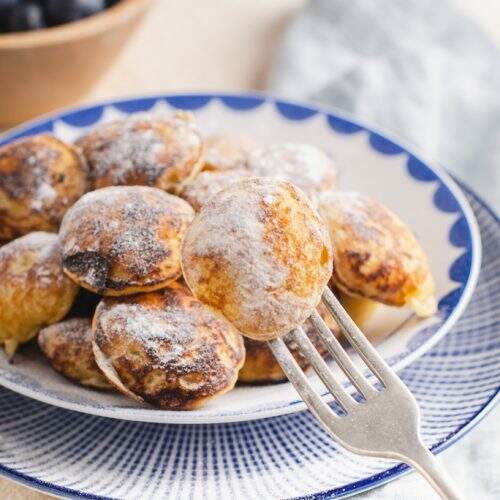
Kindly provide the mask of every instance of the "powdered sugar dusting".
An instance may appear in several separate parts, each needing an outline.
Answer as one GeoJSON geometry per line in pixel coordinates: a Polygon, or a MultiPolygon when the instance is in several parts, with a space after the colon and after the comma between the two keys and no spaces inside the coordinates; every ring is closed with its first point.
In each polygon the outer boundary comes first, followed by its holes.
{"type": "Polygon", "coordinates": [[[197,211],[201,209],[205,203],[209,201],[211,197],[218,193],[220,190],[245,177],[252,176],[248,170],[240,169],[234,169],[225,171],[206,171],[202,172],[191,182],[184,188],[180,195],[184,199],[197,211]]]}
{"type": "Polygon", "coordinates": [[[267,205],[271,205],[273,204],[275,199],[273,195],[268,194],[263,197],[263,202],[267,205]]]}
{"type": "Polygon", "coordinates": [[[189,345],[193,342],[196,330],[196,320],[189,310],[173,306],[166,308],[152,310],[138,304],[130,303],[115,304],[99,317],[99,328],[102,333],[110,338],[115,335],[124,336],[128,339],[138,341],[146,350],[158,367],[164,367],[182,357],[189,345]]]}
{"type": "Polygon", "coordinates": [[[161,173],[161,169],[158,169],[157,158],[166,152],[166,147],[160,135],[153,129],[137,130],[133,120],[123,125],[119,136],[105,145],[101,143],[96,144],[91,163],[93,167],[91,171],[92,177],[97,178],[110,175],[115,183],[125,183],[131,175],[140,170],[149,181],[153,182],[161,173]]]}
{"type": "MultiPolygon", "coordinates": [[[[124,185],[129,184],[152,185],[170,169],[178,167],[185,169],[185,164],[194,164],[201,151],[201,140],[200,135],[190,115],[185,113],[178,113],[172,119],[161,118],[146,115],[136,116],[123,120],[106,123],[77,141],[82,148],[89,164],[91,180],[96,183],[96,187],[107,185],[124,185]]],[[[189,168],[183,175],[189,175],[189,168]]]]}
{"type": "Polygon", "coordinates": [[[33,232],[7,244],[0,248],[0,274],[5,281],[26,280],[30,281],[31,285],[41,288],[53,287],[55,283],[61,283],[67,279],[63,273],[62,269],[60,248],[57,235],[53,233],[43,232],[33,232]],[[16,265],[15,262],[22,262],[23,258],[29,259],[30,265],[28,269],[21,266],[16,265]],[[2,275],[4,271],[8,273],[8,277],[4,274],[2,275]],[[16,271],[20,266],[21,272],[16,271]]]}
{"type": "MultiPolygon", "coordinates": [[[[208,203],[193,222],[184,241],[182,257],[185,278],[194,291],[197,283],[204,279],[202,270],[190,260],[205,256],[215,263],[215,269],[223,269],[231,278],[231,283],[236,287],[238,298],[238,306],[245,321],[256,325],[268,321],[278,326],[277,330],[288,326],[292,323],[299,324],[303,321],[304,308],[315,307],[318,297],[300,297],[288,290],[285,284],[291,268],[281,260],[277,259],[273,252],[273,241],[265,237],[267,212],[269,205],[282,196],[283,184],[267,179],[250,178],[240,181],[221,191],[208,203]]],[[[236,321],[235,326],[245,331],[236,321]]]]}
{"type": "Polygon", "coordinates": [[[36,211],[40,211],[57,198],[57,193],[52,185],[53,181],[50,175],[49,166],[60,158],[60,152],[49,144],[42,141],[43,136],[39,138],[28,138],[12,144],[0,150],[0,160],[16,162],[16,168],[11,171],[3,172],[0,181],[0,189],[4,190],[12,199],[31,199],[31,208],[36,211]]]}
{"type": "Polygon", "coordinates": [[[34,210],[41,210],[46,203],[50,203],[57,197],[57,193],[55,189],[51,185],[46,182],[42,182],[38,187],[32,201],[31,206],[34,210]]]}
{"type": "Polygon", "coordinates": [[[65,266],[93,288],[99,290],[107,286],[122,286],[114,277],[114,265],[118,267],[118,275],[123,276],[123,269],[127,272],[125,285],[135,283],[142,284],[175,277],[180,273],[180,264],[177,257],[182,234],[193,216],[192,208],[183,200],[155,188],[140,186],[131,187],[109,187],[86,194],[70,209],[63,220],[60,232],[65,260],[65,266]],[[170,237],[159,235],[160,228],[166,228],[166,222],[178,231],[170,237]],[[165,266],[160,276],[158,264],[165,263],[166,259],[172,259],[171,267],[165,266]],[[82,262],[70,258],[83,254],[82,262]]]}
{"type": "Polygon", "coordinates": [[[14,257],[25,251],[28,251],[34,255],[37,263],[51,258],[57,252],[58,246],[58,238],[56,234],[42,231],[30,233],[22,237],[16,239],[5,245],[0,248],[0,254],[4,257],[14,257]]]}
{"type": "Polygon", "coordinates": [[[256,150],[250,153],[248,160],[248,167],[253,175],[274,178],[293,183],[304,191],[310,198],[314,198],[318,192],[330,189],[336,185],[336,170],[332,160],[320,149],[308,144],[284,143],[256,150]]]}

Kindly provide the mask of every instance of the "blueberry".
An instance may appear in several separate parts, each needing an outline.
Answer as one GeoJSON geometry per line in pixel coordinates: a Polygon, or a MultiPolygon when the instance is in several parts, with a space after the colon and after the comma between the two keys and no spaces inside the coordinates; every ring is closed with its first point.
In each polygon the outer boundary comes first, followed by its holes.
{"type": "Polygon", "coordinates": [[[90,16],[99,12],[106,7],[106,0],[43,0],[44,13],[48,24],[51,26],[62,24],[78,20],[90,16]]]}
{"type": "Polygon", "coordinates": [[[7,31],[7,18],[10,14],[11,9],[18,4],[18,0],[0,0],[0,32],[4,32],[7,31]]]}
{"type": "Polygon", "coordinates": [[[19,4],[20,3],[22,3],[18,0],[0,0],[0,13],[2,13],[19,4]]]}
{"type": "MultiPolygon", "coordinates": [[[[19,1],[10,6],[6,7],[5,11],[2,11],[2,31],[14,32],[39,29],[45,27],[45,22],[42,9],[39,5],[31,1],[19,1]]],[[[7,2],[2,3],[7,4],[7,2]]]]}
{"type": "Polygon", "coordinates": [[[17,5],[21,2],[18,0],[0,0],[0,13],[2,13],[5,11],[6,11],[12,7],[17,5]]]}

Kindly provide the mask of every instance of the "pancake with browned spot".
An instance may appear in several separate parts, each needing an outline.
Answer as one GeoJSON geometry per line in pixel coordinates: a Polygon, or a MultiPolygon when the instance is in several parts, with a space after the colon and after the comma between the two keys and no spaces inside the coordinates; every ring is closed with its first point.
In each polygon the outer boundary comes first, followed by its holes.
{"type": "Polygon", "coordinates": [[[39,135],[32,137],[24,138],[0,148],[0,240],[9,240],[33,231],[57,231],[65,212],[87,191],[87,167],[77,148],[67,144],[50,135],[39,135]]]}
{"type": "Polygon", "coordinates": [[[140,186],[121,186],[104,188],[84,195],[67,213],[61,226],[60,235],[63,248],[63,264],[65,272],[80,285],[93,292],[105,295],[122,295],[153,290],[163,287],[181,275],[180,256],[181,241],[194,215],[194,211],[184,200],[155,188],[140,186]]]}
{"type": "Polygon", "coordinates": [[[159,291],[118,298],[105,298],[97,308],[93,323],[94,336],[93,342],[96,361],[110,381],[124,394],[134,399],[147,402],[160,408],[175,410],[192,410],[200,407],[208,401],[232,389],[245,358],[242,335],[229,323],[216,315],[192,296],[186,286],[175,283],[159,291]]]}
{"type": "Polygon", "coordinates": [[[180,112],[169,118],[143,115],[101,124],[76,142],[81,148],[89,166],[92,188],[97,189],[114,185],[142,185],[156,187],[176,194],[201,168],[203,163],[202,156],[203,146],[201,136],[191,113],[180,112]]]}
{"type": "Polygon", "coordinates": [[[332,191],[323,193],[320,197],[320,212],[328,226],[333,248],[334,267],[332,279],[332,283],[346,294],[369,299],[392,306],[410,306],[420,316],[431,316],[436,310],[436,302],[434,290],[434,282],[427,258],[422,247],[406,225],[392,212],[379,202],[368,196],[355,192],[332,191]]]}
{"type": "Polygon", "coordinates": [[[221,313],[245,335],[258,340],[267,340],[286,333],[304,322],[319,301],[332,271],[331,246],[327,228],[303,192],[290,183],[269,178],[248,178],[234,183],[220,191],[207,202],[189,227],[182,245],[182,268],[186,282],[197,298],[221,313]]]}
{"type": "Polygon", "coordinates": [[[110,389],[114,387],[107,379],[96,364],[92,347],[92,336],[91,321],[86,318],[74,318],[54,324],[43,329],[38,336],[38,345],[56,371],[65,377],[81,385],[98,389],[110,389]]]}

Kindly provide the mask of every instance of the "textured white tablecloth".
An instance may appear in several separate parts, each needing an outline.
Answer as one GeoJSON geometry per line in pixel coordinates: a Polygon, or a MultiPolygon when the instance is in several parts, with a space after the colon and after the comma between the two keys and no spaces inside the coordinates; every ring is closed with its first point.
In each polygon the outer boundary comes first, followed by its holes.
{"type": "MultiPolygon", "coordinates": [[[[500,205],[500,53],[498,46],[471,19],[460,14],[446,0],[313,0],[290,22],[279,51],[277,63],[269,78],[269,87],[278,94],[295,98],[305,97],[336,106],[388,131],[413,145],[427,157],[454,172],[484,197],[498,210],[500,205]]],[[[500,411],[497,407],[472,433],[443,453],[442,459],[462,489],[466,498],[500,500],[500,411]]],[[[422,479],[413,473],[397,481],[359,496],[372,499],[425,499],[438,497],[422,479]]],[[[500,15],[497,26],[500,31],[500,15]]]]}

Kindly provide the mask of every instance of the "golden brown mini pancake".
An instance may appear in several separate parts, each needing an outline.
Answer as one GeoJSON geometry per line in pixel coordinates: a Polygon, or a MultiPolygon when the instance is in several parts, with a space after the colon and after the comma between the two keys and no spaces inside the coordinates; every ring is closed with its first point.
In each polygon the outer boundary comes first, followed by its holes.
{"type": "Polygon", "coordinates": [[[119,298],[105,298],[97,308],[93,323],[94,337],[93,343],[96,361],[109,380],[124,394],[134,399],[147,402],[162,409],[181,410],[192,410],[200,407],[208,401],[232,389],[237,379],[238,372],[244,361],[244,347],[242,337],[233,326],[213,313],[192,296],[187,287],[175,283],[160,291],[119,298]]]}
{"type": "Polygon", "coordinates": [[[181,276],[180,257],[181,241],[194,215],[193,209],[184,200],[155,188],[140,186],[122,186],[105,188],[86,194],[68,211],[61,226],[60,235],[63,248],[63,266],[66,273],[76,282],[90,291],[105,295],[124,295],[158,289],[181,276]]]}
{"type": "Polygon", "coordinates": [[[92,347],[92,330],[90,320],[85,318],[73,318],[49,326],[41,330],[38,336],[38,345],[56,371],[67,378],[81,385],[98,389],[110,389],[114,387],[107,379],[96,364],[92,347]]]}
{"type": "Polygon", "coordinates": [[[220,191],[208,201],[189,227],[182,245],[182,267],[185,280],[196,297],[224,315],[243,334],[257,340],[266,340],[286,333],[304,322],[318,302],[332,271],[331,248],[327,228],[305,195],[292,184],[274,179],[248,178],[237,182],[220,191]]]}
{"type": "MultiPolygon", "coordinates": [[[[259,341],[244,337],[246,353],[245,363],[239,373],[238,381],[244,383],[265,383],[286,381],[287,378],[268,346],[266,342],[259,341]]],[[[303,327],[307,335],[319,353],[325,358],[328,354],[327,349],[313,325],[307,320],[303,327]]],[[[287,334],[282,337],[288,348],[301,368],[306,371],[310,366],[308,362],[301,352],[297,345],[287,334]]],[[[326,309],[324,305],[320,302],[317,307],[318,311],[336,337],[340,338],[341,334],[340,329],[326,309]]]]}
{"type": "Polygon", "coordinates": [[[413,234],[397,216],[376,200],[356,192],[331,191],[320,196],[320,211],[329,228],[333,247],[334,265],[332,280],[335,286],[348,295],[366,298],[393,306],[409,306],[420,316],[431,316],[436,310],[436,301],[434,293],[434,282],[425,253],[413,234]]]}
{"type": "Polygon", "coordinates": [[[50,135],[40,135],[19,140],[0,148],[0,239],[9,240],[32,231],[57,231],[62,218],[67,210],[87,189],[87,169],[83,158],[73,146],[64,143],[50,135]]]}
{"type": "Polygon", "coordinates": [[[184,199],[191,205],[196,212],[200,211],[204,204],[214,195],[222,189],[243,178],[251,175],[248,170],[242,169],[234,169],[225,171],[206,171],[202,172],[193,180],[189,184],[185,186],[180,195],[184,199]]]}
{"type": "Polygon", "coordinates": [[[329,190],[335,187],[337,183],[337,171],[332,159],[320,149],[308,144],[294,143],[282,143],[259,149],[253,150],[248,156],[247,167],[254,176],[270,177],[292,183],[304,191],[304,192],[315,205],[318,193],[325,190],[329,190]]]}
{"type": "Polygon", "coordinates": [[[222,171],[246,168],[246,164],[248,153],[256,144],[248,138],[214,134],[205,138],[204,143],[204,163],[203,170],[214,171],[222,171]]]}
{"type": "Polygon", "coordinates": [[[102,124],[77,141],[89,165],[92,188],[96,189],[114,185],[146,185],[177,193],[184,183],[194,176],[202,168],[202,138],[191,113],[179,112],[169,119],[153,117],[136,117],[102,124]]]}
{"type": "Polygon", "coordinates": [[[62,319],[70,309],[79,288],[63,272],[61,262],[61,251],[58,236],[52,233],[35,232],[15,240],[0,248],[0,344],[4,344],[6,352],[10,355],[14,353],[19,343],[27,342],[37,334],[40,329],[62,319]]]}

